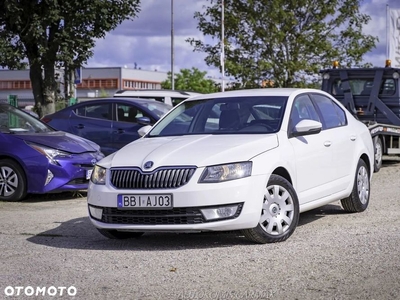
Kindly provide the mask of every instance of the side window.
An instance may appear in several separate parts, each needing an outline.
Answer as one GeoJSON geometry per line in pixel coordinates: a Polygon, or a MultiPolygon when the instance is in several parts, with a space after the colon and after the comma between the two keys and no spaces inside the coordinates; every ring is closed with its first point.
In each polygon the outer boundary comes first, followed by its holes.
{"type": "Polygon", "coordinates": [[[112,104],[103,103],[105,104],[90,104],[82,106],[79,107],[75,109],[75,114],[79,116],[92,118],[108,120],[112,120],[111,105],[112,104]]]}
{"type": "Polygon", "coordinates": [[[117,104],[117,120],[120,121],[124,122],[137,123],[136,119],[143,116],[144,115],[142,111],[136,107],[131,105],[119,104],[117,104]]]}
{"type": "Polygon", "coordinates": [[[335,80],[332,85],[332,89],[331,94],[337,96],[342,96],[344,94],[342,86],[342,83],[340,79],[335,79],[335,80]]]}
{"type": "Polygon", "coordinates": [[[308,94],[302,94],[304,95],[299,95],[294,101],[291,113],[290,121],[292,129],[298,122],[299,122],[304,119],[314,120],[320,122],[320,120],[317,112],[308,94]]]}
{"type": "Polygon", "coordinates": [[[322,95],[314,94],[313,98],[320,112],[324,129],[328,129],[347,125],[347,121],[345,113],[334,101],[327,97],[322,95]]]}
{"type": "Polygon", "coordinates": [[[171,97],[171,101],[173,106],[175,106],[186,99],[186,98],[175,97],[171,97]]]}
{"type": "Polygon", "coordinates": [[[390,78],[386,79],[384,79],[381,86],[379,94],[384,95],[394,95],[396,91],[395,84],[395,83],[394,79],[390,78]]]}

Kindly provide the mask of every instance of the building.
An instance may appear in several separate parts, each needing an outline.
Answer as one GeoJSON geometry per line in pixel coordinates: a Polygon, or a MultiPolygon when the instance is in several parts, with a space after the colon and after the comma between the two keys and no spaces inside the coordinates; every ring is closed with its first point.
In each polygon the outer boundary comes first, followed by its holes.
{"type": "MultiPolygon", "coordinates": [[[[118,90],[124,89],[128,90],[143,89],[161,89],[161,82],[167,79],[167,72],[150,71],[120,67],[104,67],[102,68],[82,68],[81,83],[77,84],[76,95],[78,99],[83,99],[108,96],[112,96],[118,90]]],[[[0,70],[0,101],[7,101],[9,95],[17,95],[19,106],[32,105],[34,102],[31,82],[29,76],[29,70],[0,70]]],[[[64,77],[63,71],[56,71],[56,78],[60,85],[60,96],[64,98],[64,77]]]]}

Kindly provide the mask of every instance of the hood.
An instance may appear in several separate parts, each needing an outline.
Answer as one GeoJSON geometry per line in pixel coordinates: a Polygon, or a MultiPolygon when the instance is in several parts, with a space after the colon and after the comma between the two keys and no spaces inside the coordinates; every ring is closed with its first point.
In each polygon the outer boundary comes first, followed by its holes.
{"type": "Polygon", "coordinates": [[[142,168],[145,163],[149,161],[153,161],[153,167],[145,170],[151,171],[161,166],[184,165],[191,165],[199,167],[233,162],[246,161],[259,154],[269,150],[278,146],[277,134],[270,134],[268,135],[195,135],[172,137],[145,138],[134,141],[121,149],[106,159],[101,165],[108,164],[112,167],[137,166],[142,168]]]}
{"type": "Polygon", "coordinates": [[[17,133],[13,134],[13,136],[20,139],[52,148],[71,153],[77,154],[87,152],[94,152],[99,151],[99,146],[93,142],[72,134],[60,131],[51,131],[53,132],[35,133],[17,133]]]}

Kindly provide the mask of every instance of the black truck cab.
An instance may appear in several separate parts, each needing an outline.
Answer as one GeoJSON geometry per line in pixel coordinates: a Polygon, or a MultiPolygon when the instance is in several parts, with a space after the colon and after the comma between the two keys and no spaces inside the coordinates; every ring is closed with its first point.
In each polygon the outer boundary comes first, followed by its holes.
{"type": "Polygon", "coordinates": [[[400,91],[399,87],[400,69],[390,67],[390,62],[387,60],[386,67],[364,68],[338,68],[338,64],[334,62],[334,67],[330,69],[325,69],[320,71],[322,78],[322,90],[332,95],[337,99],[355,116],[369,127],[375,146],[375,172],[380,169],[383,155],[400,155],[400,91]]]}

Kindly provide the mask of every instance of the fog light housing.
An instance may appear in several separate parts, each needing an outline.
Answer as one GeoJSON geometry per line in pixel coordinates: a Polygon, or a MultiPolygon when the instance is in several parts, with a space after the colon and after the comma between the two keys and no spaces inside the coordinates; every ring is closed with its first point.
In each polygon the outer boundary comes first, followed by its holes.
{"type": "Polygon", "coordinates": [[[96,219],[101,220],[102,218],[102,213],[103,209],[98,207],[94,207],[89,205],[89,211],[91,216],[96,219]]]}
{"type": "Polygon", "coordinates": [[[206,219],[206,220],[223,219],[229,218],[234,216],[236,213],[238,209],[238,203],[234,205],[224,206],[209,208],[200,209],[203,215],[206,219]]]}
{"type": "Polygon", "coordinates": [[[50,182],[54,177],[53,173],[49,170],[47,172],[46,182],[45,180],[45,187],[49,182],[50,184],[50,182]]]}

